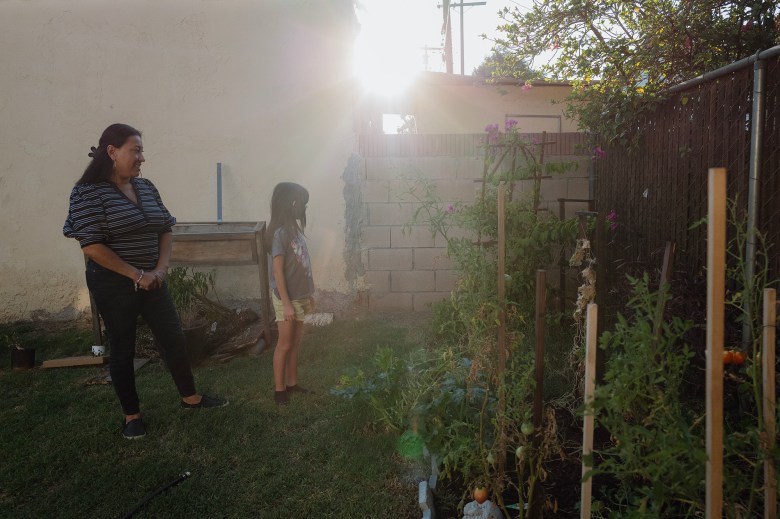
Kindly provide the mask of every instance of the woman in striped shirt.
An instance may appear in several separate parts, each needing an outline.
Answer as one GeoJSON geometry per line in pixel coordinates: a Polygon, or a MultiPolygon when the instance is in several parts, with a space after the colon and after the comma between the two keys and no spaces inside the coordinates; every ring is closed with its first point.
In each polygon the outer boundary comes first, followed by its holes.
{"type": "Polygon", "coordinates": [[[127,440],[145,437],[146,428],[142,420],[135,382],[134,364],[137,316],[141,315],[157,339],[161,352],[181,397],[181,407],[186,409],[220,407],[228,404],[227,400],[197,393],[180,322],[165,282],[172,244],[172,226],[177,222],[165,207],[155,186],[148,180],[140,177],[140,170],[144,160],[141,132],[127,125],[114,123],[104,131],[96,148],[89,155],[93,159],[71,192],[69,211],[63,230],[65,236],[77,239],[88,259],[86,273],[87,285],[106,327],[110,348],[109,366],[112,382],[125,416],[122,433],[127,440]]]}

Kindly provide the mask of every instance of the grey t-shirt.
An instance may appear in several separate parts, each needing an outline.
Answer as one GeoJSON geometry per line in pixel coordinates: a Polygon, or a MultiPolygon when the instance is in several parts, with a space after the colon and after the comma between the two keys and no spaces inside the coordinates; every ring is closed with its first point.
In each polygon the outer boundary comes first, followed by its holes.
{"type": "Polygon", "coordinates": [[[290,239],[284,229],[280,228],[274,232],[271,250],[271,259],[269,267],[270,286],[274,293],[280,298],[273,272],[273,257],[284,256],[284,273],[288,295],[291,300],[305,299],[313,295],[314,288],[310,258],[304,237],[299,233],[290,239]]]}

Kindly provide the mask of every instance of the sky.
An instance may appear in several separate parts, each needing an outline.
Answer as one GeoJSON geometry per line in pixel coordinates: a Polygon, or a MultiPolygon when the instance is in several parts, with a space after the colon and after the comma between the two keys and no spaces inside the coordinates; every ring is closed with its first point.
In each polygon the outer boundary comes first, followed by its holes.
{"type": "MultiPolygon", "coordinates": [[[[444,38],[441,31],[443,18],[439,0],[359,0],[360,6],[357,14],[361,25],[361,33],[357,40],[356,71],[367,83],[374,82],[376,87],[397,88],[396,82],[401,81],[413,71],[424,70],[445,72],[441,49],[444,38]]],[[[491,53],[492,43],[481,38],[480,34],[497,35],[496,27],[501,23],[498,13],[504,7],[517,7],[523,11],[527,10],[532,0],[464,0],[463,4],[484,1],[486,5],[463,7],[464,71],[467,76],[491,53]]],[[[451,7],[452,44],[453,48],[453,73],[461,74],[460,31],[460,7],[451,7]]],[[[451,3],[461,3],[461,0],[451,0],[451,3]]]]}

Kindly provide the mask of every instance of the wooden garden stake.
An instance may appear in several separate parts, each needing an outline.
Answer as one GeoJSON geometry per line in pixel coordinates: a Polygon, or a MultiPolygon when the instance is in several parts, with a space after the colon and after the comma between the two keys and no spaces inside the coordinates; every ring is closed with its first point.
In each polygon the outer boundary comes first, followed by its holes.
{"type": "MultiPolygon", "coordinates": [[[[675,242],[669,240],[666,244],[659,285],[659,291],[664,289],[664,287],[670,283],[672,267],[675,249],[675,242]]],[[[666,302],[666,298],[659,298],[656,308],[653,325],[653,338],[657,341],[660,335],[661,326],[663,318],[666,302]]]]}
{"type": "MultiPolygon", "coordinates": [[[[776,289],[764,289],[763,341],[761,361],[763,380],[763,407],[764,429],[766,436],[766,451],[771,452],[776,441],[775,419],[776,413],[775,374],[776,353],[775,349],[777,313],[776,289]]],[[[764,463],[764,486],[765,498],[764,519],[777,519],[777,505],[776,474],[772,459],[768,457],[764,463]]]]}
{"type": "MultiPolygon", "coordinates": [[[[585,368],[584,402],[587,407],[594,399],[597,338],[598,307],[594,302],[587,305],[586,324],[586,345],[585,368]]],[[[594,415],[586,409],[583,422],[583,430],[582,471],[583,477],[593,466],[592,460],[587,459],[592,455],[594,426],[594,415]]],[[[591,505],[592,477],[589,477],[581,483],[581,519],[589,519],[591,515],[591,505]]]]}
{"type": "Polygon", "coordinates": [[[708,182],[707,278],[707,306],[706,413],[706,448],[708,457],[706,475],[705,518],[710,519],[721,519],[723,502],[723,367],[724,313],[725,279],[726,211],[726,168],[710,168],[708,182]]]}
{"type": "MultiPolygon", "coordinates": [[[[536,271],[535,340],[535,355],[534,359],[535,373],[535,379],[533,413],[533,425],[534,429],[533,438],[534,453],[538,453],[542,438],[543,416],[544,364],[544,346],[546,306],[546,271],[541,269],[536,271]]],[[[542,517],[542,505],[544,501],[544,494],[543,489],[539,481],[535,479],[533,491],[533,500],[529,504],[529,513],[527,517],[542,517]]]]}
{"type": "Polygon", "coordinates": [[[546,301],[546,270],[538,269],[536,273],[535,349],[535,377],[534,400],[534,408],[533,422],[536,436],[542,428],[543,415],[543,395],[544,363],[545,343],[544,345],[545,329],[546,301]]]}
{"type": "MultiPolygon", "coordinates": [[[[498,190],[497,211],[498,223],[498,242],[497,246],[498,262],[498,290],[499,312],[498,347],[498,354],[497,379],[503,384],[507,358],[506,345],[505,285],[505,193],[506,187],[502,183],[498,190]]],[[[503,475],[506,459],[506,443],[505,420],[506,398],[502,390],[499,394],[498,406],[500,425],[498,460],[498,472],[500,479],[503,475]]]]}

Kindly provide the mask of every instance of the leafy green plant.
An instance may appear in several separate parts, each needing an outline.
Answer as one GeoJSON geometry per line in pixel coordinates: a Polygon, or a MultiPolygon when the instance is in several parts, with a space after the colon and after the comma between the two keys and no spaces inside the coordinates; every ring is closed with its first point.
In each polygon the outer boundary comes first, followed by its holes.
{"type": "MultiPolygon", "coordinates": [[[[523,503],[532,501],[539,482],[545,477],[544,464],[551,456],[562,453],[553,415],[548,414],[539,431],[526,431],[532,419],[533,355],[525,340],[532,326],[527,316],[533,314],[536,270],[556,263],[560,249],[573,241],[577,231],[577,221],[563,221],[536,210],[539,204],[539,185],[537,181],[526,194],[514,192],[519,181],[570,170],[572,163],[543,164],[538,157],[539,146],[518,133],[512,121],[507,121],[505,132],[499,132],[496,124],[488,126],[486,173],[481,194],[473,203],[445,204],[437,194],[435,184],[423,178],[408,179],[401,196],[418,207],[406,229],[423,224],[446,242],[448,255],[459,274],[451,297],[433,306],[435,331],[425,352],[401,364],[384,353],[378,354],[375,372],[359,372],[344,379],[340,390],[367,397],[378,421],[399,431],[411,430],[422,437],[429,449],[441,460],[442,476],[464,480],[466,490],[484,484],[493,489],[493,499],[508,513],[503,493],[512,489],[523,503]],[[499,188],[507,191],[504,211],[506,252],[505,299],[498,298],[498,216],[497,197],[499,188]],[[497,332],[503,313],[506,325],[506,369],[500,368],[497,332]]],[[[465,491],[460,506],[471,494],[465,491]]],[[[521,505],[521,517],[526,513],[521,505]]]]}
{"type": "Polygon", "coordinates": [[[214,289],[215,281],[215,275],[214,271],[207,272],[197,271],[190,267],[177,266],[170,269],[166,277],[166,283],[181,320],[185,327],[199,321],[204,309],[204,305],[208,292],[214,289]]]}
{"type": "Polygon", "coordinates": [[[630,278],[633,294],[628,304],[631,314],[630,318],[619,315],[613,331],[603,332],[599,344],[609,358],[603,384],[596,388],[592,406],[587,410],[596,416],[597,423],[611,434],[612,443],[594,450],[597,461],[591,475],[604,474],[609,476],[609,487],[601,489],[607,498],[602,513],[609,513],[609,517],[674,517],[691,516],[701,509],[702,501],[693,497],[702,495],[706,453],[704,448],[703,403],[685,399],[684,384],[693,354],[683,339],[693,323],[676,318],[664,323],[656,311],[659,300],[668,298],[667,290],[652,294],[648,288],[649,280],[646,274],[641,278],[630,278]]]}

